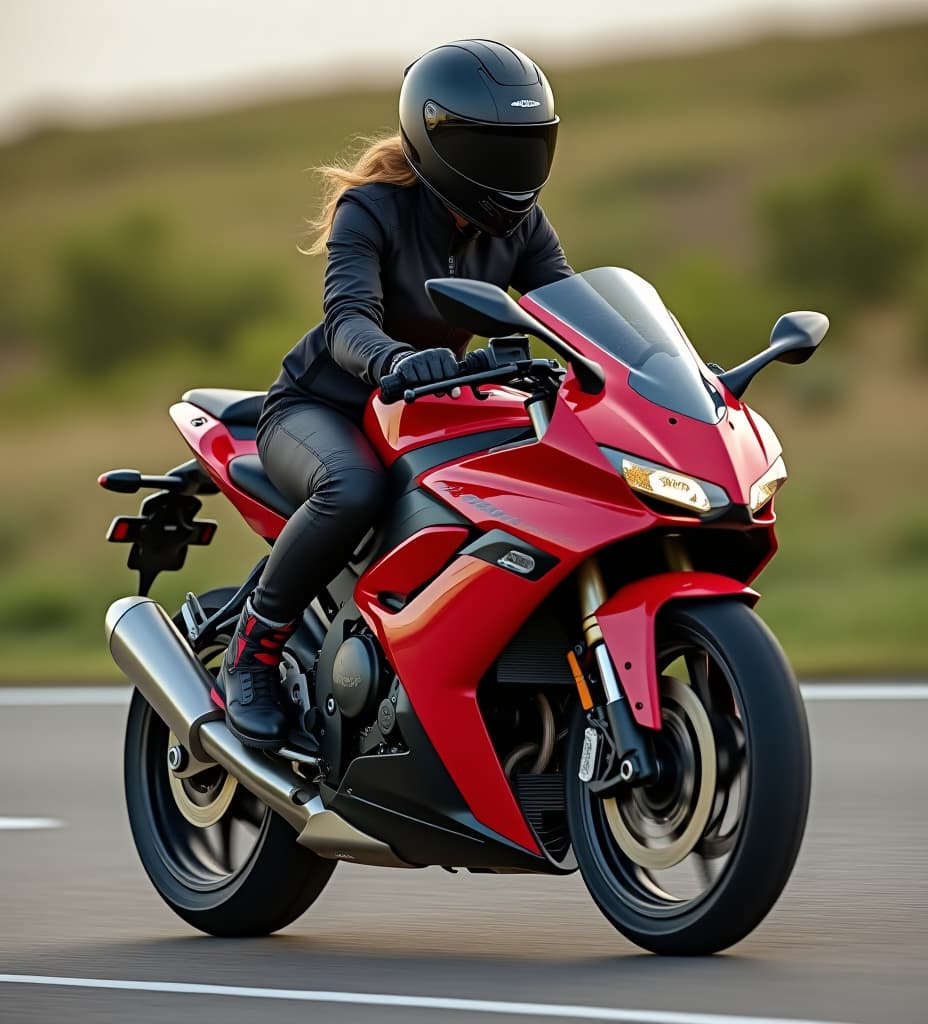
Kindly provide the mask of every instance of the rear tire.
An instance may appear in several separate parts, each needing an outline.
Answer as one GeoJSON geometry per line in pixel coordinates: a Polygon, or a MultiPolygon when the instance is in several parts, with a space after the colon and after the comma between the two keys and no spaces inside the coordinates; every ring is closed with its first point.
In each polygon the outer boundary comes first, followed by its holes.
{"type": "Polygon", "coordinates": [[[721,600],[670,605],[657,623],[657,659],[662,678],[665,758],[682,777],[688,756],[692,776],[620,793],[616,801],[597,798],[577,776],[587,719],[580,707],[571,723],[567,754],[568,824],[583,880],[603,914],[627,939],[652,952],[671,955],[704,955],[727,948],[748,935],[773,907],[791,873],[804,834],[811,780],[810,746],[804,708],[793,673],[775,637],[750,608],[739,602],[721,600]],[[690,857],[694,877],[705,882],[701,892],[674,893],[670,883],[693,887],[693,880],[683,877],[690,857]],[[697,798],[704,780],[714,791],[711,814],[697,798]],[[673,844],[682,842],[691,848],[681,859],[673,844]],[[739,808],[734,815],[733,792],[737,791],[739,808]],[[727,796],[719,787],[729,785],[727,796]]]}
{"type": "MultiPolygon", "coordinates": [[[[162,899],[185,921],[205,933],[226,937],[264,936],[289,925],[317,899],[337,865],[298,845],[293,827],[235,783],[218,767],[193,777],[181,792],[166,763],[170,732],[138,690],[133,693],[129,708],[124,755],[124,779],[130,827],[142,864],[162,899]]],[[[203,595],[199,600],[207,613],[217,610],[232,593],[223,591],[203,595]]],[[[197,654],[205,664],[218,661],[225,647],[220,643],[197,654]]]]}

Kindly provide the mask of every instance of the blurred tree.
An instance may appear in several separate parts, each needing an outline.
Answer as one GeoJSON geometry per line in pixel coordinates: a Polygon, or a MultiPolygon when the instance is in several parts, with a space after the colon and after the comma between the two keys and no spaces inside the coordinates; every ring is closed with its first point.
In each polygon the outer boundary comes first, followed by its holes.
{"type": "Polygon", "coordinates": [[[761,196],[759,206],[762,237],[770,272],[797,297],[810,296],[807,302],[855,307],[895,297],[905,288],[913,261],[925,245],[927,234],[924,211],[893,189],[877,169],[853,166],[841,168],[811,180],[779,183],[761,196]]]}
{"type": "Polygon", "coordinates": [[[889,535],[889,547],[888,554],[892,564],[902,567],[919,566],[928,566],[928,513],[922,508],[909,508],[898,514],[893,529],[889,535]]]}
{"type": "Polygon", "coordinates": [[[911,329],[913,347],[918,361],[922,369],[928,368],[928,261],[924,261],[913,278],[912,299],[912,307],[913,313],[911,329]]]}
{"type": "Polygon", "coordinates": [[[219,355],[230,344],[236,331],[254,322],[280,315],[289,303],[285,287],[269,267],[242,265],[205,246],[198,250],[182,237],[174,222],[160,210],[136,210],[107,225],[76,236],[62,246],[57,266],[58,288],[48,326],[48,336],[55,351],[68,368],[83,374],[100,373],[119,365],[184,346],[219,355]]]}
{"type": "Polygon", "coordinates": [[[0,353],[4,354],[19,347],[23,338],[25,317],[20,299],[8,262],[0,262],[0,353]]]}

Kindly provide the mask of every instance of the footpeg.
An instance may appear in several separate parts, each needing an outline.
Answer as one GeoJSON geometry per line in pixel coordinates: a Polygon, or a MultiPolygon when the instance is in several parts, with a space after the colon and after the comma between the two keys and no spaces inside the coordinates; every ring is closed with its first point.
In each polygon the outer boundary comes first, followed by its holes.
{"type": "Polygon", "coordinates": [[[296,730],[291,730],[285,742],[273,751],[275,755],[289,761],[294,761],[302,764],[319,767],[322,763],[319,743],[315,736],[296,730]]]}
{"type": "Polygon", "coordinates": [[[285,760],[314,767],[318,767],[321,763],[320,758],[315,755],[310,755],[302,751],[285,746],[284,745],[272,752],[277,756],[285,760]]]}

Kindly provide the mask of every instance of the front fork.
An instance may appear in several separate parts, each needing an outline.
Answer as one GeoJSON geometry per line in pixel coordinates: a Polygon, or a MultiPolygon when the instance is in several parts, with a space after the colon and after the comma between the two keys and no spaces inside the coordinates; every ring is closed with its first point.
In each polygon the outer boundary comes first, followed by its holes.
{"type": "MultiPolygon", "coordinates": [[[[595,676],[604,701],[600,708],[608,731],[607,739],[615,748],[617,770],[607,778],[592,778],[593,764],[589,765],[591,791],[607,795],[620,784],[641,785],[656,782],[660,773],[651,736],[634,719],[595,613],[608,599],[598,560],[593,556],[579,568],[578,579],[582,624],[587,647],[592,663],[588,668],[595,676]]],[[[683,568],[682,561],[687,560],[681,546],[668,537],[668,560],[674,568],[683,568]]]]}

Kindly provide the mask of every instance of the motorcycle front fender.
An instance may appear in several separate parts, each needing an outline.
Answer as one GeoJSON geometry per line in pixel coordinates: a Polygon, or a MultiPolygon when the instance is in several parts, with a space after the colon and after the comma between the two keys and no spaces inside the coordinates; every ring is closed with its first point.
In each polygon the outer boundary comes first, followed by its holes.
{"type": "Polygon", "coordinates": [[[670,572],[642,579],[620,589],[597,610],[596,616],[608,650],[635,719],[641,726],[656,729],[661,728],[655,630],[658,613],[668,602],[680,600],[733,598],[742,600],[753,607],[759,598],[758,593],[740,581],[721,575],[704,572],[670,572]]]}

